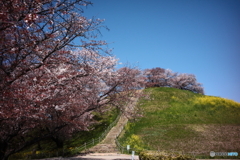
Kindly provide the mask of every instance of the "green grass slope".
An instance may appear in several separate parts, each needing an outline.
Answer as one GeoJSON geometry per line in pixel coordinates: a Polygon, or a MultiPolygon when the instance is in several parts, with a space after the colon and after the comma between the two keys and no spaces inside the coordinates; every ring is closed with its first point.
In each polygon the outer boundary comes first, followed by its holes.
{"type": "Polygon", "coordinates": [[[139,102],[144,116],[135,122],[128,123],[125,134],[119,140],[125,145],[130,145],[136,149],[169,150],[189,152],[208,153],[211,151],[220,152],[227,152],[232,151],[240,153],[240,104],[231,100],[211,96],[207,96],[193,93],[193,92],[171,88],[160,87],[162,88],[149,88],[144,91],[150,95],[150,99],[141,99],[139,102]]]}

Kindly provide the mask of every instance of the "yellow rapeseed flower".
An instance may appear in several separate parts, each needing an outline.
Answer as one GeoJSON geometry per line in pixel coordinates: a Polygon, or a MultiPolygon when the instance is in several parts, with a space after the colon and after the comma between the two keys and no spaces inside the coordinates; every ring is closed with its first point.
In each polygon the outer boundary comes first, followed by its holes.
{"type": "Polygon", "coordinates": [[[209,105],[214,106],[218,106],[233,107],[240,107],[240,103],[236,102],[232,100],[218,97],[209,96],[206,96],[202,97],[198,97],[195,99],[194,100],[194,104],[197,105],[203,105],[207,106],[209,105]]]}

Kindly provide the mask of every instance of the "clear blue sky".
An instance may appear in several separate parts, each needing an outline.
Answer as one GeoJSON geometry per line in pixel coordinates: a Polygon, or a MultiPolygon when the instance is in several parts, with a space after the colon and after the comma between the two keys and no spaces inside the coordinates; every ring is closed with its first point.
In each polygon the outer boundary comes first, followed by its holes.
{"type": "Polygon", "coordinates": [[[85,9],[84,15],[89,17],[93,16],[106,20],[104,24],[111,30],[109,31],[102,29],[102,35],[101,39],[106,40],[109,44],[109,48],[114,48],[113,53],[124,64],[128,63],[137,66],[141,69],[159,67],[172,70],[181,73],[191,73],[196,75],[198,82],[202,83],[205,89],[206,95],[218,96],[234,100],[240,103],[240,0],[89,0],[95,4],[85,9]]]}

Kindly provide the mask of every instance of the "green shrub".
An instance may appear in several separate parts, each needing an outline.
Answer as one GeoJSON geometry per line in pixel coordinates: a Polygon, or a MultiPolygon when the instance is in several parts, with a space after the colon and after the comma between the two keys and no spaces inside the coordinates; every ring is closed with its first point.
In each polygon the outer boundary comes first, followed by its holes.
{"type": "Polygon", "coordinates": [[[131,136],[127,138],[124,144],[124,146],[130,145],[133,150],[137,151],[141,151],[145,148],[143,148],[144,144],[141,139],[138,135],[132,134],[131,136]]]}

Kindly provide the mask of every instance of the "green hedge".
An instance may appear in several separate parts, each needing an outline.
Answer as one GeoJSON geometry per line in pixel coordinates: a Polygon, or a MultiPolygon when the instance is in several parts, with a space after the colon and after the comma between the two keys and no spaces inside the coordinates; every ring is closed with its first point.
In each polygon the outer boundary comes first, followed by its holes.
{"type": "Polygon", "coordinates": [[[139,159],[142,160],[195,160],[195,158],[191,157],[190,156],[181,154],[177,152],[165,152],[149,151],[144,151],[139,154],[139,159]]]}

